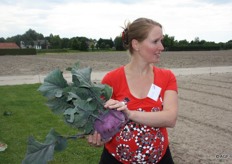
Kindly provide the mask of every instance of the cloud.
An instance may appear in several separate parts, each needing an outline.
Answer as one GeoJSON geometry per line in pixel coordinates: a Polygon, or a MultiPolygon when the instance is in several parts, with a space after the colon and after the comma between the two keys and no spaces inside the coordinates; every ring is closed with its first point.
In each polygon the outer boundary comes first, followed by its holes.
{"type": "Polygon", "coordinates": [[[120,26],[123,26],[126,20],[132,21],[139,17],[149,17],[161,23],[164,27],[164,32],[170,36],[174,36],[178,40],[186,39],[190,41],[197,37],[208,41],[225,42],[232,39],[232,21],[230,17],[232,14],[232,2],[227,0],[223,0],[223,2],[217,3],[213,0],[208,0],[203,2],[199,0],[175,0],[171,1],[165,0],[162,1],[146,0],[135,1],[131,0],[122,0],[118,1],[110,0],[107,1],[103,0],[92,1],[94,0],[48,0],[32,1],[26,0],[22,1],[16,0],[2,1],[0,8],[0,16],[1,24],[0,29],[2,37],[7,37],[23,33],[30,28],[47,36],[51,34],[58,35],[62,37],[87,36],[86,37],[95,39],[104,38],[114,38],[121,33],[122,30],[120,26]]]}

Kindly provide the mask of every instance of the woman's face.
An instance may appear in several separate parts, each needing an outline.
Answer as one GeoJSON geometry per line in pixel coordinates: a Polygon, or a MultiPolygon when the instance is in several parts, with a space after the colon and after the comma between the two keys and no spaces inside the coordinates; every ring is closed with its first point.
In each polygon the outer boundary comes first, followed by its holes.
{"type": "Polygon", "coordinates": [[[164,48],[162,44],[163,35],[162,28],[158,26],[153,26],[153,27],[149,33],[147,38],[141,42],[139,44],[139,53],[144,60],[149,63],[155,63],[159,62],[161,53],[164,49],[164,48]]]}

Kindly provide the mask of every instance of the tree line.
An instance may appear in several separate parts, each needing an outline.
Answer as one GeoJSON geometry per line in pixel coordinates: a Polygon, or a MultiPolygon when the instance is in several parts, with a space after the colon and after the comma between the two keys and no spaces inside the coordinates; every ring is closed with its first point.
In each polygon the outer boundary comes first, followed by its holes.
{"type": "MultiPolygon", "coordinates": [[[[62,38],[58,35],[51,34],[44,37],[43,34],[38,33],[34,30],[30,29],[21,35],[18,35],[6,38],[0,38],[0,42],[15,42],[18,46],[22,47],[22,44],[26,48],[34,48],[36,47],[40,49],[67,49],[84,51],[95,50],[116,50],[120,51],[125,50],[123,46],[122,40],[122,36],[117,36],[114,40],[110,39],[103,39],[101,38],[97,40],[84,37],[80,37],[78,36],[70,38],[62,38]]],[[[181,40],[177,41],[174,36],[164,35],[163,44],[166,51],[188,51],[211,50],[223,50],[232,49],[232,39],[225,43],[220,42],[220,43],[211,42],[203,40],[200,40],[198,36],[193,41],[181,40]]]]}

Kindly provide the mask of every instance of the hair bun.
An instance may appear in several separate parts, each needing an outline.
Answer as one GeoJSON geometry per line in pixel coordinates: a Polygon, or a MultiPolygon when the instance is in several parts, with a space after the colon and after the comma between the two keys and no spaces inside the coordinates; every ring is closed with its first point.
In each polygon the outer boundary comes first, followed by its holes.
{"type": "Polygon", "coordinates": [[[124,46],[128,46],[129,42],[128,33],[128,28],[125,28],[122,33],[122,41],[124,45],[124,46]]]}

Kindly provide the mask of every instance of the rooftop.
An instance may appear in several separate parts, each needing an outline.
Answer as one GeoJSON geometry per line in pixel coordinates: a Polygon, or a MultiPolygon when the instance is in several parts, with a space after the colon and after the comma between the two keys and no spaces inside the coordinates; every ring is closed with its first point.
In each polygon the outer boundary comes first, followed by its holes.
{"type": "Polygon", "coordinates": [[[12,42],[7,42],[9,43],[0,43],[0,49],[20,49],[20,48],[17,44],[12,42]]]}

